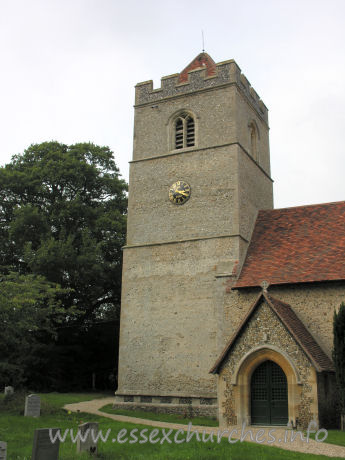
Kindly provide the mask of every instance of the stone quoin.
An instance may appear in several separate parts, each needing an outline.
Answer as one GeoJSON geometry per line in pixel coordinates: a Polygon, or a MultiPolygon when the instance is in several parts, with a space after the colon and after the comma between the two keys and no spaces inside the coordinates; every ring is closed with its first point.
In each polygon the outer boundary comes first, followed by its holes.
{"type": "Polygon", "coordinates": [[[162,78],[161,87],[154,90],[152,80],[136,85],[133,157],[130,166],[127,242],[124,248],[119,358],[119,382],[114,406],[188,415],[217,415],[222,426],[245,422],[251,424],[307,426],[311,419],[324,426],[334,424],[334,368],[331,360],[333,312],[345,298],[345,237],[344,232],[345,202],[273,210],[273,183],[270,172],[268,110],[234,60],[217,63],[204,51],[179,73],[162,78]]]}

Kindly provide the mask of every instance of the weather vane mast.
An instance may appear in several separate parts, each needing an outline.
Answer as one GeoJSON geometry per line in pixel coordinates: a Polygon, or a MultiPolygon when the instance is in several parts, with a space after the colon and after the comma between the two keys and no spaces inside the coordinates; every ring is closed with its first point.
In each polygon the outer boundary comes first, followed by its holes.
{"type": "Polygon", "coordinates": [[[203,30],[201,31],[202,35],[202,52],[206,51],[205,50],[204,47],[205,49],[204,42],[204,34],[203,30]]]}

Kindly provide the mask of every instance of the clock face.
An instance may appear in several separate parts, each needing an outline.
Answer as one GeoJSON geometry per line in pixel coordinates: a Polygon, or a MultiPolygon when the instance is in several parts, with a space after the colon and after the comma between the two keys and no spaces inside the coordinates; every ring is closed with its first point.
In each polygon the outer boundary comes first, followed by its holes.
{"type": "Polygon", "coordinates": [[[171,185],[171,186],[169,190],[169,198],[172,203],[180,205],[184,204],[190,197],[191,193],[191,189],[189,185],[185,182],[180,180],[171,185]]]}

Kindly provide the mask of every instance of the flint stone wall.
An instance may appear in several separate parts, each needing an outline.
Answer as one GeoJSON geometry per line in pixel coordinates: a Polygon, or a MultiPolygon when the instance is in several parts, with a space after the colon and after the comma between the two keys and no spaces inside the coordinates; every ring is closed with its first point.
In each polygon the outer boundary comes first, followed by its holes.
{"type": "MultiPolygon", "coordinates": [[[[345,282],[326,282],[322,283],[310,283],[285,286],[269,286],[269,294],[290,305],[318,343],[331,359],[332,356],[333,340],[333,318],[334,310],[338,309],[340,305],[345,299],[345,282]]],[[[242,290],[234,290],[225,294],[224,313],[224,326],[222,343],[223,347],[235,331],[250,307],[257,297],[261,289],[259,288],[253,288],[242,290]]]]}
{"type": "Polygon", "coordinates": [[[317,399],[312,387],[313,374],[311,369],[312,365],[303,351],[291,336],[275,314],[266,303],[262,303],[257,309],[238,338],[223,365],[220,373],[219,378],[224,380],[224,391],[219,396],[219,402],[220,418],[225,421],[227,425],[235,425],[238,423],[236,402],[234,392],[234,385],[230,382],[237,365],[243,357],[253,349],[260,345],[272,345],[278,348],[288,355],[290,359],[294,364],[300,377],[301,385],[299,385],[299,403],[296,412],[299,426],[305,428],[308,424],[317,414],[317,399]]]}

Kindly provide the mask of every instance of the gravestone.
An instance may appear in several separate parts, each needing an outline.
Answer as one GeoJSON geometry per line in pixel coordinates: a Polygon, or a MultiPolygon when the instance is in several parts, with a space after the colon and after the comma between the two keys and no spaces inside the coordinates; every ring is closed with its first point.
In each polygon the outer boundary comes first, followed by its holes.
{"type": "Polygon", "coordinates": [[[7,456],[7,443],[5,442],[1,442],[0,440],[0,460],[6,460],[7,456]]]}
{"type": "Polygon", "coordinates": [[[14,388],[11,386],[5,386],[4,393],[6,395],[10,395],[14,393],[14,388]]]}
{"type": "Polygon", "coordinates": [[[59,448],[60,442],[58,438],[53,444],[50,437],[55,437],[57,431],[61,429],[58,428],[46,428],[42,429],[36,429],[34,435],[32,454],[31,460],[58,460],[59,456],[59,448]]]}
{"type": "Polygon", "coordinates": [[[40,415],[40,399],[39,395],[31,394],[26,397],[25,402],[25,407],[24,416],[39,417],[40,415]]]}
{"type": "Polygon", "coordinates": [[[78,436],[77,445],[77,453],[83,452],[87,452],[91,454],[97,454],[97,442],[94,442],[94,437],[96,437],[99,430],[99,424],[96,422],[88,422],[78,426],[81,435],[83,439],[83,442],[78,436]],[[87,430],[89,430],[88,434],[86,435],[87,430]]]}

